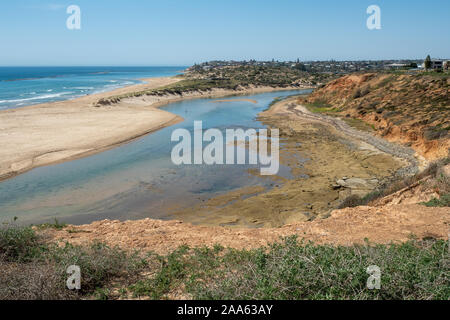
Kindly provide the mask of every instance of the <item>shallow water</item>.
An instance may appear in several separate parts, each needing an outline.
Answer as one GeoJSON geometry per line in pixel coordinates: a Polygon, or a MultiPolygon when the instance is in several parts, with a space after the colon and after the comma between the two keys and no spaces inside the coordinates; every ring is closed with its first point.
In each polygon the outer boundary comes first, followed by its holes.
{"type": "MultiPolygon", "coordinates": [[[[256,100],[256,104],[246,101],[224,102],[215,102],[211,99],[188,100],[168,105],[164,109],[183,117],[185,121],[173,126],[163,129],[121,146],[86,158],[39,168],[0,183],[0,221],[8,221],[17,216],[20,223],[42,223],[55,219],[68,223],[81,224],[103,219],[134,219],[151,218],[170,219],[173,211],[239,188],[258,185],[270,187],[272,181],[248,173],[249,169],[259,167],[248,165],[189,165],[177,166],[171,163],[171,150],[176,143],[171,141],[171,133],[178,128],[186,128],[193,133],[193,121],[203,120],[203,129],[214,128],[264,128],[263,124],[255,119],[257,114],[267,108],[274,99],[304,92],[305,91],[283,91],[246,96],[245,98],[256,100]]],[[[281,165],[279,175],[289,177],[290,169],[281,165]]]]}

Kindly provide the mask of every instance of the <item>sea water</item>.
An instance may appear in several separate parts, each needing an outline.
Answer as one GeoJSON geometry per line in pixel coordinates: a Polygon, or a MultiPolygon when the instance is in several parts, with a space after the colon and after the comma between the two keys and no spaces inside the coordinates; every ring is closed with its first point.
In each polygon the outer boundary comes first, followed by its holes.
{"type": "Polygon", "coordinates": [[[17,108],[30,105],[71,99],[89,94],[109,91],[129,85],[137,84],[143,82],[139,79],[146,78],[172,76],[182,72],[186,67],[0,67],[0,110],[17,108]]]}

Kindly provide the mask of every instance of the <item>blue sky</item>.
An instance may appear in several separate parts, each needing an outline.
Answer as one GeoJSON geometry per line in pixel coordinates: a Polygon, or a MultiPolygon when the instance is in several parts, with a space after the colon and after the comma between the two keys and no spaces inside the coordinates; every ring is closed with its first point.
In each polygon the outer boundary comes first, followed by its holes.
{"type": "Polygon", "coordinates": [[[72,0],[68,1],[46,0],[0,1],[0,66],[104,65],[187,65],[208,60],[220,59],[295,60],[320,60],[424,58],[429,53],[433,57],[450,58],[450,1],[446,0],[369,0],[310,0],[221,0],[72,0]],[[66,25],[67,15],[66,8],[73,3],[81,8],[81,30],[67,30],[66,25]],[[374,3],[381,8],[381,30],[368,30],[366,26],[367,15],[366,8],[374,3]]]}

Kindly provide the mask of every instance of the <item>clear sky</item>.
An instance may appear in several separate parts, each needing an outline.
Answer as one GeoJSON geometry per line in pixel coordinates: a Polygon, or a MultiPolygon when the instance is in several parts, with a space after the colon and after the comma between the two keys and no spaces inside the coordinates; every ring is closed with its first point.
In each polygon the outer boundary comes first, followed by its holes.
{"type": "Polygon", "coordinates": [[[13,66],[132,65],[190,65],[196,62],[218,59],[231,60],[268,60],[273,58],[277,60],[320,60],[424,58],[429,53],[432,57],[450,58],[450,0],[444,0],[280,0],[72,0],[68,1],[48,0],[4,0],[0,5],[0,66],[13,66]],[[81,30],[69,30],[66,26],[67,15],[66,10],[69,5],[78,5],[81,9],[81,30]],[[381,30],[367,30],[367,6],[377,4],[381,9],[381,30]]]}

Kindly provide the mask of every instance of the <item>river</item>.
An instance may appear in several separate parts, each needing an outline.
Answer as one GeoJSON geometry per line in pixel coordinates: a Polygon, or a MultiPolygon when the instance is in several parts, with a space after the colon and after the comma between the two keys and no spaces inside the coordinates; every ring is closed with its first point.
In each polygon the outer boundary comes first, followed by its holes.
{"type": "MultiPolygon", "coordinates": [[[[102,219],[116,219],[123,220],[148,218],[171,219],[173,211],[243,187],[254,186],[271,187],[270,180],[248,173],[249,169],[260,167],[253,165],[189,165],[175,166],[171,160],[171,150],[176,143],[171,141],[171,133],[178,128],[185,128],[193,132],[193,121],[203,120],[203,129],[217,128],[223,131],[227,128],[264,128],[263,124],[256,120],[257,114],[266,109],[275,98],[308,92],[308,90],[274,92],[227,98],[235,101],[218,102],[213,99],[186,100],[168,105],[162,108],[181,116],[186,120],[178,124],[158,131],[113,149],[81,159],[38,168],[0,183],[0,221],[10,221],[17,217],[20,224],[52,222],[55,218],[62,223],[83,224],[102,219]],[[242,97],[257,102],[243,101],[242,97]]],[[[280,175],[288,177],[290,169],[280,165],[280,175]]]]}

